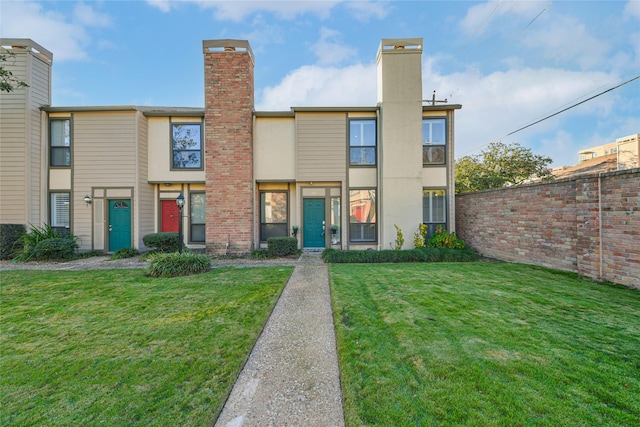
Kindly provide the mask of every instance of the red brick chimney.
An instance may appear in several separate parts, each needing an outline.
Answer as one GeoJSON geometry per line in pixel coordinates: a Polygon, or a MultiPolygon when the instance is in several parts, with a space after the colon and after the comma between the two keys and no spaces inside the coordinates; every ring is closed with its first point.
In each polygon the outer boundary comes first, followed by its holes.
{"type": "Polygon", "coordinates": [[[204,58],[205,104],[205,146],[206,196],[206,242],[207,252],[217,255],[249,253],[253,248],[253,217],[254,197],[253,174],[253,125],[254,89],[254,58],[248,40],[204,40],[203,44],[204,58]]]}

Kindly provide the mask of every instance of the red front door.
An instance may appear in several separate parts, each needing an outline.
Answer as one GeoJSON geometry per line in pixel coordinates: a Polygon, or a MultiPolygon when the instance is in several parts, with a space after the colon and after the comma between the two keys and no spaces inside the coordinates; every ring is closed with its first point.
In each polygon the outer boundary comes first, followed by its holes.
{"type": "Polygon", "coordinates": [[[179,210],[175,200],[161,200],[161,232],[179,232],[179,210]]]}

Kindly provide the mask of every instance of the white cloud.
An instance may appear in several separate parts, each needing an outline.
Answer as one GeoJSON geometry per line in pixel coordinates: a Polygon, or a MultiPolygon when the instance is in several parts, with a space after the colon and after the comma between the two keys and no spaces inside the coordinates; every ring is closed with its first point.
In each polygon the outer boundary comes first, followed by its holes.
{"type": "Polygon", "coordinates": [[[528,16],[532,18],[541,10],[543,3],[530,1],[524,2],[518,2],[512,1],[504,2],[501,0],[493,0],[475,5],[469,8],[466,15],[460,23],[460,27],[466,35],[476,36],[485,33],[491,29],[496,18],[507,15],[528,16]]]}
{"type": "Polygon", "coordinates": [[[575,18],[567,16],[556,16],[537,31],[529,30],[523,38],[523,45],[540,53],[547,59],[567,63],[576,63],[583,69],[590,69],[599,65],[606,61],[606,56],[609,52],[609,45],[600,38],[593,37],[584,25],[575,18]]]}
{"type": "Polygon", "coordinates": [[[93,8],[83,3],[77,3],[74,9],[74,21],[78,24],[83,26],[106,27],[111,26],[111,19],[109,15],[102,13],[98,12],[93,8]]]}
{"type": "MultiPolygon", "coordinates": [[[[616,97],[597,98],[598,101],[589,102],[509,136],[508,134],[554,113],[594,94],[594,89],[615,78],[603,72],[591,72],[587,73],[547,68],[541,69],[520,69],[481,75],[477,73],[463,73],[445,76],[425,76],[425,79],[432,79],[443,88],[457,88],[456,103],[462,104],[462,109],[457,113],[456,126],[456,157],[479,152],[487,143],[505,138],[510,141],[520,142],[532,148],[539,145],[538,136],[561,129],[568,118],[578,116],[592,116],[596,119],[606,120],[611,114],[616,97]]],[[[552,157],[555,163],[572,164],[570,156],[558,146],[558,150],[544,153],[552,157]]]]}
{"type": "Polygon", "coordinates": [[[340,38],[340,32],[323,27],[320,31],[320,40],[311,46],[311,51],[318,57],[319,65],[327,65],[338,64],[356,56],[357,52],[354,48],[347,46],[340,38]]]}
{"type": "Polygon", "coordinates": [[[640,1],[636,0],[629,0],[625,7],[624,12],[625,16],[631,19],[633,19],[640,20],[640,1]]]}
{"type": "Polygon", "coordinates": [[[178,8],[187,3],[194,4],[203,9],[213,9],[215,17],[219,20],[229,20],[238,22],[250,15],[257,12],[270,12],[282,19],[291,20],[302,14],[309,13],[315,14],[322,18],[326,18],[333,7],[341,2],[341,0],[336,1],[326,0],[319,1],[283,0],[278,1],[266,0],[240,1],[216,0],[146,0],[149,5],[157,8],[163,12],[169,12],[174,9],[178,8]]]}
{"type": "Polygon", "coordinates": [[[389,12],[390,2],[384,1],[347,1],[346,4],[347,8],[351,9],[356,20],[363,22],[368,22],[373,19],[377,19],[380,20],[385,18],[389,12]]]}
{"type": "Polygon", "coordinates": [[[259,95],[256,109],[264,111],[287,111],[293,106],[370,106],[376,104],[376,65],[367,65],[357,64],[342,68],[317,66],[304,66],[288,74],[278,85],[265,88],[259,95]]]}
{"type": "Polygon", "coordinates": [[[79,60],[84,60],[88,58],[87,47],[92,40],[87,31],[88,26],[109,26],[111,22],[109,15],[96,12],[91,6],[80,3],[75,6],[72,17],[56,12],[46,11],[41,4],[32,2],[2,2],[2,36],[10,38],[30,38],[54,53],[54,61],[79,60]]]}

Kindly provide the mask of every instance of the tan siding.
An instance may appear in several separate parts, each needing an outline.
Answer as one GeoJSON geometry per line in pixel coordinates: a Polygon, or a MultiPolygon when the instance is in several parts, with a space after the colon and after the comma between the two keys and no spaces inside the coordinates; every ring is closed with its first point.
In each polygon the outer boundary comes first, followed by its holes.
{"type": "MultiPolygon", "coordinates": [[[[27,90],[21,89],[10,93],[0,92],[0,198],[1,202],[0,215],[0,223],[26,223],[26,177],[25,162],[27,157],[26,144],[26,128],[28,121],[26,109],[27,90]]],[[[16,78],[26,79],[26,55],[18,55],[5,64],[13,73],[16,78]]]]}
{"type": "Polygon", "coordinates": [[[30,86],[29,90],[30,98],[30,129],[29,133],[30,145],[30,169],[28,177],[29,181],[30,197],[29,222],[37,224],[49,221],[47,210],[48,202],[43,180],[47,166],[44,162],[43,149],[44,144],[42,132],[42,114],[39,109],[43,105],[51,104],[50,93],[50,77],[51,69],[49,64],[31,54],[30,71],[30,86]]]}
{"type": "MultiPolygon", "coordinates": [[[[85,194],[91,194],[92,187],[120,187],[135,188],[137,181],[137,144],[136,111],[76,113],[73,116],[72,162],[73,166],[73,181],[74,233],[82,238],[82,249],[88,249],[91,244],[92,222],[91,214],[92,210],[86,206],[82,199],[85,194]]],[[[132,233],[136,230],[135,222],[132,226],[132,233]]]]}
{"type": "Polygon", "coordinates": [[[346,143],[347,139],[346,118],[345,113],[297,113],[296,118],[297,162],[297,181],[344,181],[346,173],[346,143]]]}
{"type": "Polygon", "coordinates": [[[137,113],[138,127],[138,191],[136,192],[137,200],[135,213],[137,216],[137,240],[137,248],[143,247],[142,239],[145,235],[155,232],[155,226],[154,191],[154,186],[148,183],[148,120],[142,113],[137,113]]]}
{"type": "Polygon", "coordinates": [[[75,113],[73,119],[73,146],[74,186],[77,191],[85,192],[93,185],[97,185],[105,187],[122,186],[134,186],[136,182],[137,157],[136,148],[137,135],[136,130],[136,112],[83,113],[75,113]]]}
{"type": "Polygon", "coordinates": [[[16,56],[9,59],[4,66],[10,70],[16,78],[27,82],[30,87],[17,89],[10,93],[0,92],[0,199],[2,203],[0,210],[0,222],[5,223],[39,224],[47,219],[42,217],[44,197],[42,179],[43,174],[41,116],[39,108],[43,105],[50,104],[50,89],[49,85],[50,65],[28,52],[16,50],[16,56]]]}

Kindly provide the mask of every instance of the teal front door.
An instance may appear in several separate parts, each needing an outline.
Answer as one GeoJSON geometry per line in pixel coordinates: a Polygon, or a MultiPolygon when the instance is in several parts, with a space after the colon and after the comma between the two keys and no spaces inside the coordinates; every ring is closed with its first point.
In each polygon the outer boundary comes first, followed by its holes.
{"type": "Polygon", "coordinates": [[[108,230],[109,252],[114,252],[122,248],[127,248],[131,247],[131,215],[130,200],[109,200],[109,223],[108,230]]]}
{"type": "Polygon", "coordinates": [[[321,248],[325,247],[325,232],[324,228],[325,224],[325,199],[303,199],[303,246],[306,248],[321,248]]]}

